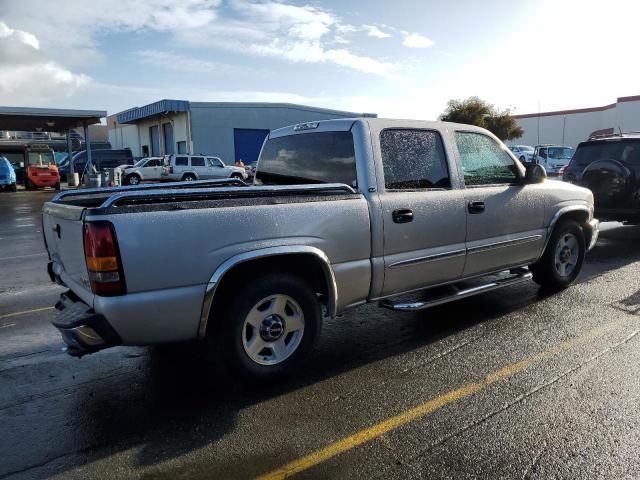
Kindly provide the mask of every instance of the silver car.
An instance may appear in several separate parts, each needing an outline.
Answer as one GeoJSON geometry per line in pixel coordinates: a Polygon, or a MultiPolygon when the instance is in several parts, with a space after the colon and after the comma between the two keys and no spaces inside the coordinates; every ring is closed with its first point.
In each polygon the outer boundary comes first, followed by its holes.
{"type": "Polygon", "coordinates": [[[235,178],[246,180],[248,176],[244,168],[225,165],[223,161],[218,157],[203,155],[174,154],[165,156],[161,175],[163,180],[180,181],[189,181],[213,179],[235,178]]]}

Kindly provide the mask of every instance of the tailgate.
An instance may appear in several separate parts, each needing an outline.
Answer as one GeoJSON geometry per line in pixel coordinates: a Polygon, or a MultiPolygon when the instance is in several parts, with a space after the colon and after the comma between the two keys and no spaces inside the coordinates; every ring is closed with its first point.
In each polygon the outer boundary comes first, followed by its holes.
{"type": "Polygon", "coordinates": [[[93,305],[93,293],[91,292],[84,252],[83,226],[84,208],[70,205],[62,205],[49,202],[44,205],[43,214],[43,233],[45,237],[48,251],[53,264],[53,272],[78,296],[89,305],[93,305]]]}

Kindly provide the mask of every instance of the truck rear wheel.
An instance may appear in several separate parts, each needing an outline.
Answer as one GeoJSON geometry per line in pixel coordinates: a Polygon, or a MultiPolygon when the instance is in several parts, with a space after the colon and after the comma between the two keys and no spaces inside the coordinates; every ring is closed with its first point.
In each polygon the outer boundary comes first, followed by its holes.
{"type": "Polygon", "coordinates": [[[577,222],[570,220],[560,221],[555,228],[543,254],[539,261],[530,266],[534,281],[543,287],[555,290],[566,288],[576,279],[582,267],[586,250],[583,230],[577,222]]]}
{"type": "Polygon", "coordinates": [[[319,336],[321,328],[321,309],[315,293],[306,283],[296,276],[284,274],[257,277],[241,290],[236,290],[228,305],[215,320],[215,327],[210,326],[207,336],[208,347],[212,353],[221,354],[224,363],[237,373],[247,379],[260,380],[274,380],[290,374],[304,362],[312,350],[319,336]]]}

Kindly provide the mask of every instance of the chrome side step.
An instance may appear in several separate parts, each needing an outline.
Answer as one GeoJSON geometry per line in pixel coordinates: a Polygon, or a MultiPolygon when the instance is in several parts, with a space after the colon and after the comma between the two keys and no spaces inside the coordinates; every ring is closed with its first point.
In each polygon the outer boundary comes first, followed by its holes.
{"type": "Polygon", "coordinates": [[[455,284],[452,287],[453,292],[434,298],[420,301],[410,302],[395,302],[390,299],[382,300],[379,304],[381,307],[397,311],[416,311],[425,309],[476,295],[501,288],[516,285],[528,281],[532,278],[532,274],[526,269],[515,269],[509,277],[503,278],[483,284],[466,288],[461,288],[455,284]]]}

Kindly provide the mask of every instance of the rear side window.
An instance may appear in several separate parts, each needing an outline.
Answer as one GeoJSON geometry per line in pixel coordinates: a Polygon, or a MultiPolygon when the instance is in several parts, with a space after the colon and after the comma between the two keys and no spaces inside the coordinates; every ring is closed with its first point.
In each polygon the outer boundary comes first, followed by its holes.
{"type": "Polygon", "coordinates": [[[402,129],[389,129],[383,131],[380,136],[380,140],[385,182],[385,188],[391,190],[436,189],[445,189],[451,187],[442,140],[438,132],[424,130],[402,129]]]}
{"type": "Polygon", "coordinates": [[[204,167],[205,165],[205,161],[204,157],[192,157],[191,160],[191,166],[196,167],[204,167]]]}
{"type": "Polygon", "coordinates": [[[580,144],[576,150],[571,162],[571,166],[585,167],[598,160],[611,159],[623,162],[632,165],[640,165],[640,140],[619,140],[617,141],[588,143],[580,144]]]}
{"type": "Polygon", "coordinates": [[[357,187],[355,157],[352,133],[348,132],[319,132],[291,135],[267,140],[260,155],[256,177],[256,182],[262,184],[282,185],[320,183],[343,183],[353,187],[357,187]]]}
{"type": "Polygon", "coordinates": [[[175,165],[178,166],[188,166],[188,157],[176,157],[175,160],[175,165]]]}
{"type": "Polygon", "coordinates": [[[516,183],[518,177],[516,167],[511,157],[497,141],[483,134],[468,132],[455,132],[455,138],[464,174],[465,185],[472,186],[516,183]]]}

